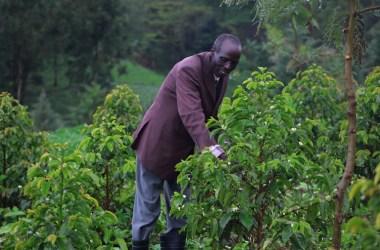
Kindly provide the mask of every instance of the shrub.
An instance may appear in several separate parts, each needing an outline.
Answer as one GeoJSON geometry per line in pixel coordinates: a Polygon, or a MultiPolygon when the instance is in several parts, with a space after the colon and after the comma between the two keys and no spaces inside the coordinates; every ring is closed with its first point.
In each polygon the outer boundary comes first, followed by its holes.
{"type": "Polygon", "coordinates": [[[193,156],[177,165],[180,174],[177,181],[184,187],[192,187],[190,202],[184,203],[185,198],[177,193],[172,201],[172,213],[176,216],[186,216],[189,222],[186,227],[189,238],[198,239],[197,243],[193,243],[195,248],[208,247],[219,249],[228,246],[237,249],[254,248],[271,249],[288,248],[305,249],[309,247],[316,248],[326,248],[325,241],[328,234],[334,204],[331,198],[335,184],[337,171],[343,167],[339,161],[333,161],[325,165],[320,165],[307,155],[312,155],[315,121],[308,119],[298,122],[297,104],[287,92],[271,97],[271,94],[284,84],[274,78],[274,74],[262,67],[259,72],[253,72],[251,77],[236,89],[233,100],[225,98],[219,115],[220,120],[211,119],[208,123],[209,128],[214,128],[212,135],[220,134],[218,140],[220,144],[228,143],[225,147],[228,157],[227,162],[216,159],[206,150],[199,154],[193,156]]]}
{"type": "Polygon", "coordinates": [[[132,212],[134,196],[135,174],[135,153],[130,146],[132,139],[131,134],[137,125],[141,116],[142,109],[139,103],[138,96],[126,85],[119,85],[107,95],[103,106],[99,106],[93,117],[93,123],[86,130],[86,138],[83,139],[80,145],[80,150],[83,154],[85,166],[92,169],[96,175],[100,177],[99,181],[101,188],[90,192],[100,203],[104,210],[113,211],[119,219],[118,230],[129,240],[132,232],[130,225],[132,218],[132,212]]]}
{"type": "Polygon", "coordinates": [[[99,125],[102,121],[102,117],[108,117],[115,116],[118,124],[125,126],[127,132],[133,132],[141,118],[142,109],[139,103],[139,99],[137,95],[125,84],[120,84],[107,95],[105,100],[103,106],[98,107],[93,117],[93,123],[95,127],[99,125]]]}
{"type": "Polygon", "coordinates": [[[353,186],[349,194],[350,201],[357,200],[365,203],[365,205],[358,214],[350,219],[345,226],[346,234],[347,234],[354,239],[354,244],[350,247],[353,249],[380,249],[380,234],[379,236],[380,225],[380,163],[375,170],[375,174],[373,179],[366,179],[364,178],[357,181],[353,186]]]}
{"type": "Polygon", "coordinates": [[[365,82],[366,86],[357,90],[357,96],[357,145],[356,162],[357,168],[355,172],[370,179],[373,177],[375,168],[377,163],[380,162],[380,67],[376,67],[366,78],[365,82]]]}
{"type": "Polygon", "coordinates": [[[69,156],[65,156],[64,149],[56,145],[55,151],[43,154],[39,163],[35,164],[28,172],[29,183],[24,187],[24,193],[30,197],[32,202],[32,208],[28,210],[25,217],[14,223],[3,227],[0,231],[5,234],[2,238],[6,249],[92,249],[110,244],[114,241],[119,241],[123,238],[115,238],[111,227],[118,222],[114,214],[101,208],[93,197],[89,195],[89,191],[99,187],[99,179],[90,169],[83,167],[82,156],[78,151],[69,156]]]}
{"type": "MultiPolygon", "coordinates": [[[[26,108],[22,105],[8,93],[0,93],[0,193],[0,207],[5,210],[0,212],[5,213],[9,212],[11,208],[17,207],[23,210],[29,206],[29,202],[22,197],[22,189],[26,181],[26,173],[28,168],[34,163],[38,162],[39,158],[45,151],[47,134],[43,132],[37,132],[33,131],[33,125],[32,121],[29,117],[26,108]]],[[[0,220],[0,225],[2,225],[5,219],[3,216],[0,220]]],[[[7,216],[8,219],[12,218],[7,216]]]]}

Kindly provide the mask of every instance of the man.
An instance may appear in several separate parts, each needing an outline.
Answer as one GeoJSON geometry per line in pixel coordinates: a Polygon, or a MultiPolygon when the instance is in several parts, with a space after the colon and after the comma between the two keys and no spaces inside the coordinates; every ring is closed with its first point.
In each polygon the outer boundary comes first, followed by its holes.
{"type": "Polygon", "coordinates": [[[226,159],[223,149],[217,144],[215,139],[210,137],[210,132],[206,127],[206,121],[211,117],[216,117],[220,105],[227,87],[228,75],[238,64],[241,53],[241,42],[236,36],[229,34],[222,34],[215,41],[210,51],[197,54],[186,58],[176,64],[168,74],[153,103],[146,113],[134,134],[134,141],[132,146],[137,152],[136,189],[132,226],[133,249],[148,249],[149,237],[160,214],[160,194],[164,189],[167,213],[167,233],[160,236],[161,249],[185,249],[185,234],[180,234],[179,230],[185,225],[185,219],[176,219],[169,216],[170,206],[170,200],[174,192],[181,190],[176,180],[178,174],[175,170],[175,165],[194,153],[195,144],[201,149],[209,148],[214,155],[222,159],[226,159]]]}

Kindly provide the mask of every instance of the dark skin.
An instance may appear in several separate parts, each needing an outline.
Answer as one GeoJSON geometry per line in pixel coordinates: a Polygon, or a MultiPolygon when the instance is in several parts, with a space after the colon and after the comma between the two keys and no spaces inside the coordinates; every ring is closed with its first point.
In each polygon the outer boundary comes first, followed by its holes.
{"type": "Polygon", "coordinates": [[[241,46],[231,42],[232,41],[225,40],[221,45],[219,49],[219,50],[213,47],[211,50],[212,54],[211,66],[216,77],[223,77],[229,74],[237,65],[239,61],[241,53],[241,46]]]}

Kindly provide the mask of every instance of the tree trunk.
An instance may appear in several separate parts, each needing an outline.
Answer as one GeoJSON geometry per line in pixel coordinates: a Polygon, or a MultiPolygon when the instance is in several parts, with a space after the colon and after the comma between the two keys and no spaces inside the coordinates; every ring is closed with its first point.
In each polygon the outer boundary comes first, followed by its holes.
{"type": "Polygon", "coordinates": [[[341,246],[341,228],[344,216],[342,211],[344,201],[345,193],[350,182],[354,171],[356,150],[356,101],[352,69],[353,36],[354,32],[356,15],[356,8],[357,0],[350,0],[350,14],[348,24],[345,30],[346,39],[345,48],[345,71],[346,93],[348,100],[347,114],[348,114],[348,131],[347,139],[348,143],[346,165],[344,174],[338,185],[335,197],[335,207],[333,231],[333,235],[332,244],[334,249],[338,250],[341,246]]]}

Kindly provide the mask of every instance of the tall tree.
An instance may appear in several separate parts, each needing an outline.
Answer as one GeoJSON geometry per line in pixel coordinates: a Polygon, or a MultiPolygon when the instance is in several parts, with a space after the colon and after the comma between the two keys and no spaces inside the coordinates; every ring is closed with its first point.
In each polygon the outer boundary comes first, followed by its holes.
{"type": "Polygon", "coordinates": [[[333,232],[333,239],[332,244],[335,249],[340,249],[341,245],[341,224],[342,226],[344,216],[343,211],[343,205],[348,186],[352,179],[354,172],[356,153],[356,100],[354,80],[352,66],[352,60],[356,60],[360,64],[363,51],[365,49],[364,30],[362,18],[363,14],[369,11],[380,9],[380,6],[372,6],[361,9],[358,6],[358,0],[350,0],[347,10],[349,14],[348,21],[343,29],[345,37],[345,73],[346,93],[348,101],[347,113],[348,115],[348,146],[347,151],[345,172],[338,186],[335,198],[335,208],[333,232]]]}
{"type": "Polygon", "coordinates": [[[127,20],[124,14],[127,2],[120,0],[73,1],[67,0],[52,1],[46,0],[27,1],[23,0],[14,1],[8,0],[0,1],[0,45],[1,49],[0,68],[5,72],[0,78],[3,83],[12,82],[12,94],[22,101],[28,83],[44,84],[40,73],[47,68],[54,70],[54,85],[58,83],[57,71],[65,71],[68,79],[74,84],[92,82],[111,83],[111,77],[110,68],[121,58],[125,56],[126,52],[124,40],[127,34],[127,20]],[[58,68],[60,60],[64,65],[63,69],[58,68]]]}
{"type": "Polygon", "coordinates": [[[38,68],[41,64],[39,58],[41,54],[41,32],[44,26],[43,9],[39,6],[43,5],[44,0],[30,1],[17,1],[5,0],[0,3],[0,49],[1,57],[0,61],[1,67],[3,73],[0,77],[0,81],[5,82],[12,81],[12,86],[11,90],[15,96],[21,103],[29,78],[31,72],[36,72],[38,68]]]}

